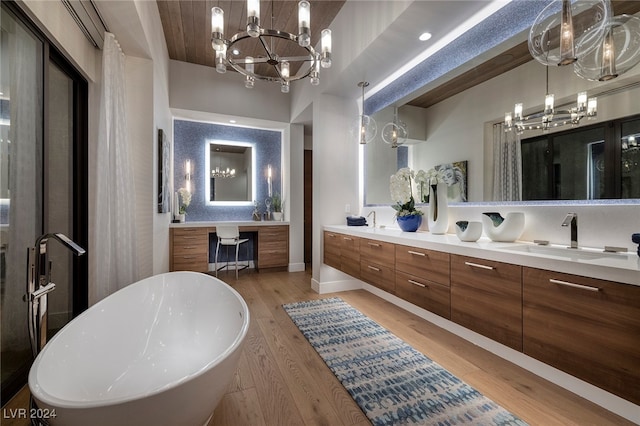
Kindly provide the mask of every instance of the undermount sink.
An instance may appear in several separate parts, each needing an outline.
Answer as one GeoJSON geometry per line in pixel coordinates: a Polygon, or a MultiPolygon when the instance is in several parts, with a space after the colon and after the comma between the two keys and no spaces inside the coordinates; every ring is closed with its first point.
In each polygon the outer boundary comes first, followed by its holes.
{"type": "Polygon", "coordinates": [[[564,246],[550,246],[526,244],[521,244],[505,247],[502,248],[505,250],[527,253],[553,256],[576,260],[609,259],[627,259],[627,253],[622,253],[606,252],[596,249],[586,249],[582,248],[574,249],[564,246]]]}

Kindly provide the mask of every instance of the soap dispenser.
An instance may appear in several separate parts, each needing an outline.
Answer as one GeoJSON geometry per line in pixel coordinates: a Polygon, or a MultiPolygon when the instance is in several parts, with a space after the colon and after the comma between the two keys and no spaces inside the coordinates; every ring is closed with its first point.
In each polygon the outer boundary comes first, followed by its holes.
{"type": "Polygon", "coordinates": [[[631,238],[633,243],[639,244],[637,252],[637,253],[640,258],[640,233],[634,233],[633,235],[632,233],[632,238],[631,238]]]}

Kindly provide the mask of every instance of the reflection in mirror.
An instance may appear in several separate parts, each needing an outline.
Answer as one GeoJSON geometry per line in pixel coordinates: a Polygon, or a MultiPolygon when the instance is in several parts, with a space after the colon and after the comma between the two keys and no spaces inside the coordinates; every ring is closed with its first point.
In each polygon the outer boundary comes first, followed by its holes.
{"type": "Polygon", "coordinates": [[[212,205],[221,204],[252,204],[255,185],[255,154],[251,144],[247,143],[231,141],[211,141],[207,146],[205,156],[206,162],[205,193],[207,197],[208,204],[212,205]]]}

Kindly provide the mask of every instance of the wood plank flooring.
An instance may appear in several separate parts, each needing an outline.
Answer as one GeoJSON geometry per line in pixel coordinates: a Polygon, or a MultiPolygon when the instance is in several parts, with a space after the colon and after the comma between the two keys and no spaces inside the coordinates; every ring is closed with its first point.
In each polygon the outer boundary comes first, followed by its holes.
{"type": "MultiPolygon", "coordinates": [[[[237,282],[233,273],[220,273],[220,278],[226,281],[245,298],[251,313],[251,325],[239,366],[234,378],[208,426],[370,425],[370,423],[346,391],[292,322],[280,305],[297,301],[338,296],[413,346],[481,392],[532,425],[631,425],[632,423],[610,412],[532,374],[364,290],[319,295],[310,289],[311,275],[307,272],[290,273],[284,272],[258,273],[243,270],[237,282]]],[[[26,407],[28,403],[28,391],[25,387],[4,409],[26,407]]],[[[2,424],[9,426],[27,426],[28,420],[2,419],[2,424]]]]}

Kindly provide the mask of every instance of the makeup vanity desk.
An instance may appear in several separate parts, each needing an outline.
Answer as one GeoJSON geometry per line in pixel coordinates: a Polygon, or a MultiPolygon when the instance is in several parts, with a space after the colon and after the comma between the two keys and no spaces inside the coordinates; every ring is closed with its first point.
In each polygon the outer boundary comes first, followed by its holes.
{"type": "Polygon", "coordinates": [[[170,271],[186,270],[200,272],[209,272],[209,235],[216,232],[216,225],[238,225],[240,232],[251,232],[257,234],[257,238],[254,243],[253,259],[257,270],[264,268],[280,268],[288,266],[289,258],[289,222],[267,221],[219,221],[217,222],[196,222],[174,223],[170,224],[170,271]]]}

